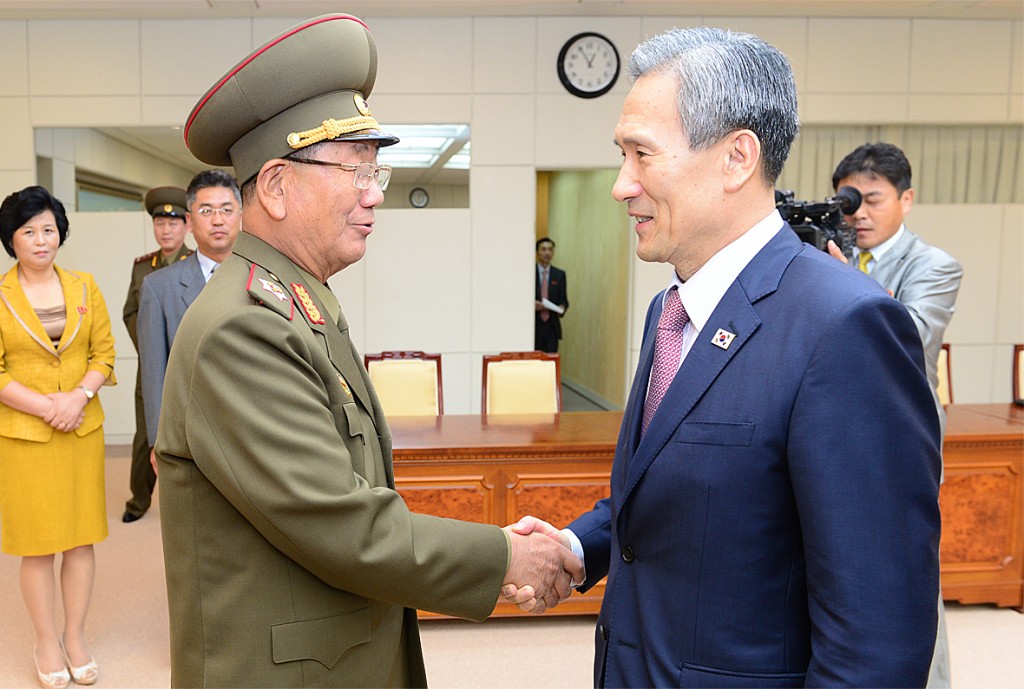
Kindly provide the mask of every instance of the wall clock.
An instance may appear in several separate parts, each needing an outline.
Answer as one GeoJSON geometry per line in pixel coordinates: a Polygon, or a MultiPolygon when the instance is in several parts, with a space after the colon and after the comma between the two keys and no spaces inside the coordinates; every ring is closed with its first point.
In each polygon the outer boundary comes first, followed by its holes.
{"type": "Polygon", "coordinates": [[[411,190],[409,200],[411,205],[416,208],[423,208],[427,206],[429,202],[429,197],[428,193],[424,188],[416,187],[411,190]]]}
{"type": "Polygon", "coordinates": [[[582,98],[593,98],[606,94],[614,85],[620,72],[620,57],[614,45],[606,36],[593,32],[585,32],[576,35],[566,41],[559,54],[557,61],[557,72],[562,85],[572,94],[582,98]]]}

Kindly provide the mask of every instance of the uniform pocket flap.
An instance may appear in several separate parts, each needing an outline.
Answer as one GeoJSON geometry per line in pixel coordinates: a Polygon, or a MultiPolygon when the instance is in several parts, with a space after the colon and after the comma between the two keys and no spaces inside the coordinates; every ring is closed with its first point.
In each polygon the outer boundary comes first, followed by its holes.
{"type": "Polygon", "coordinates": [[[301,660],[315,660],[328,669],[332,669],[346,652],[355,646],[369,642],[371,637],[371,625],[370,608],[366,607],[356,611],[331,617],[273,625],[272,632],[273,660],[276,664],[301,660]]]}
{"type": "Polygon", "coordinates": [[[679,427],[676,437],[676,442],[683,443],[729,446],[750,446],[755,428],[755,424],[751,422],[684,422],[679,427]]]}

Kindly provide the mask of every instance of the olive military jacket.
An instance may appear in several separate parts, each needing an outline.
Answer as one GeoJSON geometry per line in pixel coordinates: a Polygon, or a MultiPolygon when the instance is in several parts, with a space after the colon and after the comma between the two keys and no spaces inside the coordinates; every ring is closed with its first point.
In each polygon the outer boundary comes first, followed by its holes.
{"type": "Polygon", "coordinates": [[[493,610],[507,566],[508,542],[499,528],[412,513],[394,488],[390,431],[339,309],[323,302],[298,267],[263,241],[242,232],[229,256],[184,316],[169,361],[156,446],[171,630],[172,686],[335,687],[424,686],[426,681],[414,607],[480,621],[493,610]],[[341,324],[332,322],[332,306],[341,324]]]}
{"type": "Polygon", "coordinates": [[[169,258],[164,258],[160,250],[137,257],[134,262],[129,288],[122,313],[122,317],[131,339],[138,351],[138,344],[136,327],[140,301],[142,283],[145,277],[159,269],[185,259],[194,251],[183,244],[177,253],[169,258]]]}

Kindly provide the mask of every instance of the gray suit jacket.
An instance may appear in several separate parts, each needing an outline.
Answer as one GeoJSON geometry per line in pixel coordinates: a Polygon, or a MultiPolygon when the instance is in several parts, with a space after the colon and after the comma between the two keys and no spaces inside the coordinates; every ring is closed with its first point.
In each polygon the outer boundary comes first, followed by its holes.
{"type": "Polygon", "coordinates": [[[171,347],[179,325],[186,310],[199,295],[205,284],[197,253],[193,253],[186,259],[146,276],[142,285],[137,327],[143,397],[148,441],[151,448],[155,445],[161,406],[164,378],[171,347]]]}
{"type": "MultiPolygon", "coordinates": [[[[924,351],[927,376],[934,393],[938,385],[937,362],[946,329],[953,315],[963,270],[960,264],[943,250],[925,243],[916,235],[907,230],[894,247],[883,255],[869,275],[886,289],[907,308],[920,334],[924,351]]],[[[936,393],[935,397],[943,432],[945,427],[945,415],[936,393]]]]}

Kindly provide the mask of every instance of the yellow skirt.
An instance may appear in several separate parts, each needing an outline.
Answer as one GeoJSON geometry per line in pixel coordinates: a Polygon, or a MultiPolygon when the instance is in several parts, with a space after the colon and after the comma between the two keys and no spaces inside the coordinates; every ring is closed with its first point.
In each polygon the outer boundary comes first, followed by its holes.
{"type": "Polygon", "coordinates": [[[83,437],[70,433],[55,432],[49,442],[43,443],[0,437],[0,551],[16,556],[33,556],[53,554],[104,540],[108,534],[106,511],[104,465],[105,453],[103,429],[99,428],[83,437]]]}

